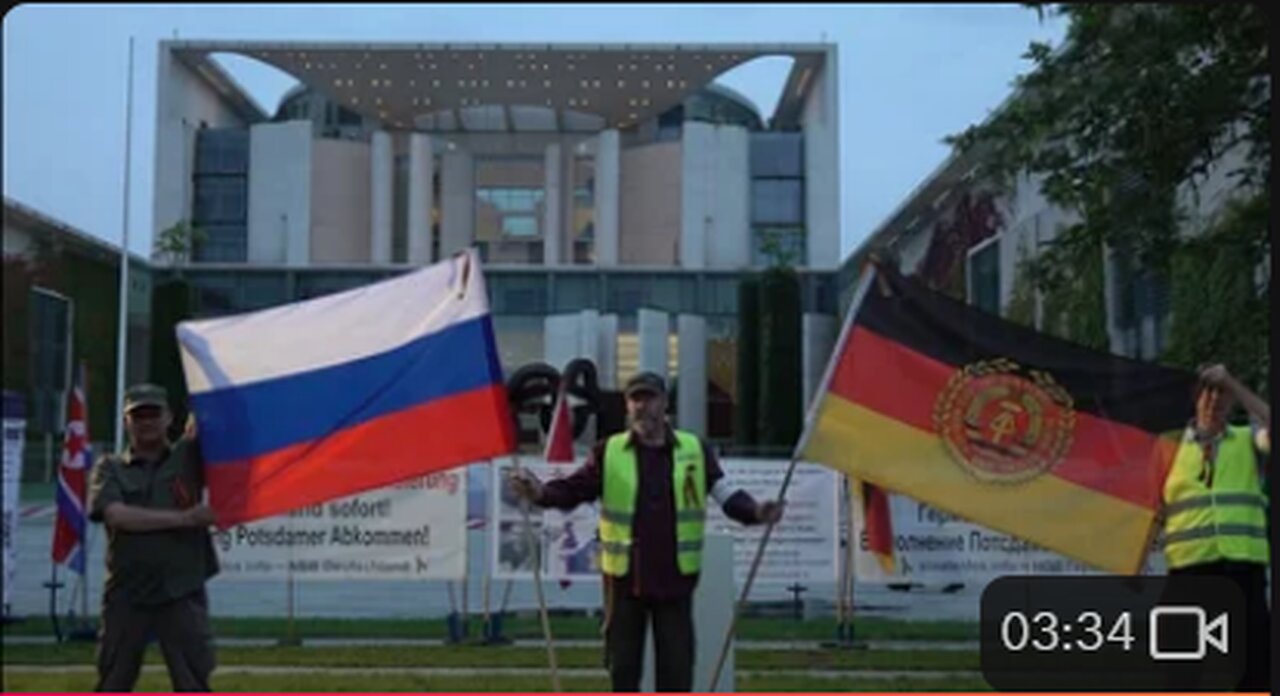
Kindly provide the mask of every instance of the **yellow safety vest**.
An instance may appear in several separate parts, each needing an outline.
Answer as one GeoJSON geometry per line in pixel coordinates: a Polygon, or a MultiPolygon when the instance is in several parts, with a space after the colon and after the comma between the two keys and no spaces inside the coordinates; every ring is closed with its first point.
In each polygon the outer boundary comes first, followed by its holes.
{"type": "Polygon", "coordinates": [[[1250,429],[1246,427],[1229,426],[1219,444],[1211,481],[1205,481],[1204,448],[1194,440],[1194,432],[1189,428],[1178,450],[1164,486],[1165,540],[1165,556],[1170,569],[1218,561],[1270,562],[1267,535],[1267,501],[1261,491],[1257,470],[1258,465],[1250,429]]]}
{"type": "MultiPolygon", "coordinates": [[[[600,516],[601,564],[603,574],[620,577],[628,573],[633,538],[632,527],[638,493],[638,462],[634,449],[629,443],[630,433],[625,432],[611,436],[606,443],[603,470],[603,492],[600,516]]],[[[705,522],[706,481],[703,449],[696,435],[676,430],[672,472],[676,519],[677,564],[681,574],[690,575],[700,572],[705,522]]]]}

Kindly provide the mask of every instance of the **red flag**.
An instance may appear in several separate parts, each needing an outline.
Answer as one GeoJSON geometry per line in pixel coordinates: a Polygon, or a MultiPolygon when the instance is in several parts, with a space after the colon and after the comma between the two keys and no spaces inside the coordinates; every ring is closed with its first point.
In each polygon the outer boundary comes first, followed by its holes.
{"type": "Polygon", "coordinates": [[[865,513],[865,529],[868,541],[868,548],[877,558],[885,572],[893,574],[895,567],[892,526],[887,492],[878,486],[862,481],[861,489],[863,506],[865,513]]]}
{"type": "Polygon", "coordinates": [[[561,389],[558,394],[550,427],[547,438],[544,456],[547,463],[574,463],[574,454],[571,415],[565,390],[561,389]]]}

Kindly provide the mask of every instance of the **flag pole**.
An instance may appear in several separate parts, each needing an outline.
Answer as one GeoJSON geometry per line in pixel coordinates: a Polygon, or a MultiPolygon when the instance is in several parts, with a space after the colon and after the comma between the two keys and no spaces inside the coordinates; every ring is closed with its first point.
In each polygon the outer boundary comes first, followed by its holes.
{"type": "MultiPolygon", "coordinates": [[[[482,591],[482,642],[487,642],[491,634],[490,627],[492,619],[491,614],[491,577],[493,569],[491,561],[491,550],[489,546],[490,541],[488,530],[484,535],[485,542],[483,586],[482,591]]],[[[493,471],[494,465],[491,458],[488,462],[489,470],[489,481],[493,480],[493,471]]]]}
{"type": "MultiPolygon", "coordinates": [[[[793,452],[776,501],[782,503],[800,457],[805,449],[812,434],[814,420],[827,392],[835,367],[846,345],[857,313],[875,275],[874,266],[869,266],[864,270],[838,340],[826,367],[823,378],[809,406],[805,421],[805,428],[793,452]]],[[[730,649],[737,621],[745,605],[763,557],[763,553],[776,523],[769,521],[760,540],[752,564],[721,646],[720,652],[708,685],[708,691],[715,691],[730,649]]]]}
{"type": "MultiPolygon", "coordinates": [[[[546,644],[551,675],[553,691],[562,692],[559,675],[553,637],[549,621],[549,617],[541,580],[541,547],[536,538],[533,530],[528,500],[521,498],[519,505],[525,526],[527,538],[534,556],[533,571],[535,592],[538,603],[541,623],[546,644]]],[[[519,452],[513,455],[514,466],[517,474],[521,473],[522,469],[519,452]]]]}
{"type": "MultiPolygon", "coordinates": [[[[846,541],[841,557],[838,562],[839,572],[837,591],[837,620],[836,641],[838,645],[843,639],[846,616],[846,590],[849,571],[849,553],[855,540],[850,532],[846,537],[846,541]]],[[[853,513],[849,487],[849,481],[847,475],[842,474],[840,478],[842,485],[842,492],[840,500],[846,512],[846,517],[851,518],[853,513]]]]}
{"type": "Polygon", "coordinates": [[[842,598],[846,604],[847,609],[844,618],[845,623],[841,626],[840,643],[850,645],[853,641],[853,624],[855,613],[856,561],[855,549],[854,545],[860,543],[854,518],[853,509],[854,502],[852,488],[852,478],[845,475],[845,492],[849,513],[846,520],[848,544],[845,550],[845,567],[846,571],[845,584],[841,586],[842,598]]]}
{"type": "Polygon", "coordinates": [[[131,145],[134,61],[134,36],[129,37],[127,88],[125,115],[124,175],[122,202],[122,235],[120,256],[118,337],[115,403],[116,413],[113,446],[116,452],[123,450],[123,398],[125,390],[128,317],[129,257],[129,223],[131,168],[131,145]]]}
{"type": "MultiPolygon", "coordinates": [[[[84,591],[81,598],[82,602],[82,620],[86,626],[91,626],[89,615],[89,570],[90,566],[89,557],[89,540],[91,528],[86,518],[81,537],[82,571],[81,575],[84,591]]],[[[88,427],[89,423],[88,372],[86,362],[82,359],[79,366],[80,372],[79,384],[83,398],[83,415],[85,427],[85,447],[86,451],[83,459],[87,472],[91,472],[93,464],[93,449],[88,427]]]]}

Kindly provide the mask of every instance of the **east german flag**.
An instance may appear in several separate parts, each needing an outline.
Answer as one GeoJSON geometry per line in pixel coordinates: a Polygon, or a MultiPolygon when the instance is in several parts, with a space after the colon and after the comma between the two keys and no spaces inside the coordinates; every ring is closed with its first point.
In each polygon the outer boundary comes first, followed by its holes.
{"type": "Polygon", "coordinates": [[[1191,416],[1192,374],[1092,350],[1014,324],[936,292],[880,263],[865,272],[821,391],[809,417],[800,457],[839,469],[860,480],[908,496],[997,531],[1001,531],[1107,571],[1136,574],[1142,565],[1161,500],[1161,491],[1182,428],[1191,416]]]}

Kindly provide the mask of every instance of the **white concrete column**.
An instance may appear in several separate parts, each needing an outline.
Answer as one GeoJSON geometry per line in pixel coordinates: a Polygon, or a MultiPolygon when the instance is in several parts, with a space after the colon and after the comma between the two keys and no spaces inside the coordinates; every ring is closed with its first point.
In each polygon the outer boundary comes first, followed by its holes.
{"type": "Polygon", "coordinates": [[[595,240],[597,266],[612,267],[618,265],[619,249],[620,202],[620,137],[617,130],[610,129],[602,132],[598,137],[597,155],[595,173],[595,240]]]}
{"type": "MultiPolygon", "coordinates": [[[[701,578],[692,598],[693,618],[696,627],[693,692],[711,692],[710,679],[721,650],[721,644],[732,623],[736,601],[735,592],[731,591],[735,586],[734,537],[723,533],[713,533],[709,528],[703,546],[701,578]]],[[[641,692],[653,692],[655,687],[655,650],[652,630],[647,631],[641,680],[641,692]]],[[[731,693],[736,691],[734,674],[736,643],[732,639],[716,692],[731,693]]]]}
{"type": "Polygon", "coordinates": [[[294,121],[281,123],[257,124],[250,128],[250,169],[248,173],[247,234],[247,256],[250,263],[305,265],[311,260],[310,239],[311,234],[313,138],[310,126],[307,122],[294,121]]]}
{"type": "Polygon", "coordinates": [[[681,314],[677,316],[678,346],[678,422],[679,428],[706,437],[707,395],[707,324],[705,318],[695,315],[681,314]]]}
{"type": "Polygon", "coordinates": [[[639,354],[638,367],[639,372],[650,371],[666,378],[669,361],[668,347],[669,321],[667,313],[649,309],[640,309],[638,313],[639,354]]]}
{"type": "Polygon", "coordinates": [[[422,133],[411,133],[409,141],[409,172],[407,214],[407,238],[408,262],[417,265],[426,265],[431,263],[432,235],[431,213],[434,205],[433,195],[433,165],[432,142],[430,136],[422,133]]]}
{"type": "Polygon", "coordinates": [[[442,159],[442,223],[441,258],[445,258],[472,245],[474,238],[474,159],[470,153],[455,151],[446,153],[442,159]]]}
{"type": "Polygon", "coordinates": [[[600,315],[598,310],[591,309],[579,311],[578,348],[575,357],[587,358],[598,367],[600,362],[599,347],[600,315]]]}
{"type": "Polygon", "coordinates": [[[563,263],[564,238],[561,209],[563,185],[561,161],[562,157],[561,144],[553,143],[546,147],[544,155],[544,187],[542,228],[544,241],[544,265],[551,266],[563,263]]]}
{"type": "Polygon", "coordinates": [[[838,337],[839,326],[836,318],[824,314],[806,313],[802,317],[802,390],[803,400],[802,407],[806,413],[822,378],[838,337]]]}
{"type": "Polygon", "coordinates": [[[370,175],[371,189],[370,207],[371,215],[370,225],[371,233],[370,259],[373,264],[386,264],[391,262],[394,182],[393,170],[394,162],[392,143],[390,134],[384,131],[377,131],[372,134],[371,143],[371,171],[370,175]]]}
{"type": "Polygon", "coordinates": [[[571,313],[548,316],[544,318],[544,352],[543,361],[560,371],[569,361],[578,356],[578,352],[581,344],[580,336],[582,324],[582,317],[578,314],[571,313]]]}
{"type": "Polygon", "coordinates": [[[617,388],[617,362],[618,315],[611,314],[600,316],[600,322],[598,355],[601,357],[598,366],[598,381],[601,389],[612,390],[617,388]]]}
{"type": "Polygon", "coordinates": [[[712,205],[717,185],[713,168],[713,152],[716,146],[714,125],[691,121],[684,123],[681,146],[681,226],[679,244],[679,265],[686,269],[702,269],[707,267],[707,240],[714,222],[712,205]]]}
{"type": "Polygon", "coordinates": [[[710,168],[713,173],[713,187],[710,205],[712,222],[705,243],[707,267],[717,269],[739,269],[749,266],[751,261],[752,233],[750,214],[750,188],[749,135],[746,129],[738,126],[715,126],[710,168]]]}

